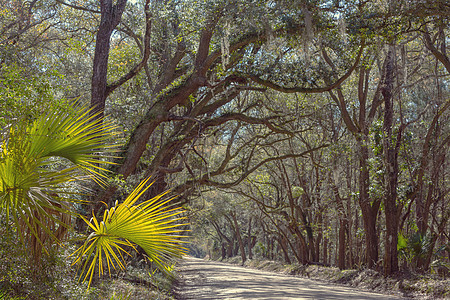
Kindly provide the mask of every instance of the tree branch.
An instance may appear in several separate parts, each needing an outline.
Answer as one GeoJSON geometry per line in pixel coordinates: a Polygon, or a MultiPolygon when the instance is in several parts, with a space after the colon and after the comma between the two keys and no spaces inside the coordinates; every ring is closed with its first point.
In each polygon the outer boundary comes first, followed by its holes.
{"type": "Polygon", "coordinates": [[[444,52],[440,52],[434,45],[434,44],[431,40],[431,38],[426,24],[423,24],[425,30],[423,33],[423,35],[426,47],[430,50],[435,57],[443,64],[447,71],[448,72],[450,73],[450,61],[448,57],[446,56],[444,52]]]}
{"type": "Polygon", "coordinates": [[[289,88],[279,85],[267,80],[262,79],[255,75],[245,75],[253,81],[259,84],[278,91],[285,93],[304,93],[308,94],[313,93],[321,93],[326,92],[332,90],[342,84],[352,73],[355,69],[359,63],[365,45],[364,41],[361,46],[355,62],[349,70],[340,78],[335,82],[327,86],[323,87],[315,88],[295,87],[289,88]]]}
{"type": "MultiPolygon", "coordinates": [[[[245,115],[241,113],[228,113],[218,117],[205,122],[205,127],[216,126],[222,124],[231,120],[241,121],[250,124],[260,124],[266,126],[274,132],[282,134],[286,134],[291,136],[295,135],[291,132],[277,127],[271,123],[269,121],[266,117],[265,119],[250,117],[245,115]]],[[[270,117],[273,118],[275,117],[270,117]]]]}
{"type": "Polygon", "coordinates": [[[305,151],[301,153],[297,154],[289,154],[280,156],[272,157],[265,159],[257,164],[253,167],[247,170],[236,180],[232,182],[224,183],[215,182],[209,179],[209,177],[206,173],[200,180],[204,184],[221,188],[226,188],[234,186],[238,184],[244,180],[247,176],[254,172],[260,167],[272,161],[281,160],[297,157],[303,157],[308,154],[321,149],[330,145],[326,144],[305,151]]]}
{"type": "Polygon", "coordinates": [[[143,56],[141,62],[133,68],[130,71],[115,82],[107,86],[106,91],[106,96],[112,93],[115,89],[119,87],[138,74],[142,68],[146,65],[150,55],[151,25],[151,14],[149,8],[149,1],[151,0],[146,0],[145,9],[146,30],[144,37],[143,56]]]}
{"type": "Polygon", "coordinates": [[[67,3],[61,0],[57,0],[55,1],[61,4],[75,9],[98,14],[102,12],[98,10],[95,10],[80,6],[67,3]]]}

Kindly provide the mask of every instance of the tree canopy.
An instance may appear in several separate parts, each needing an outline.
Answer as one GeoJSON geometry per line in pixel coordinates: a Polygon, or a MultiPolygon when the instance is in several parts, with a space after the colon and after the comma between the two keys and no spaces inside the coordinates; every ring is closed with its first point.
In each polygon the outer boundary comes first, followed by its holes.
{"type": "Polygon", "coordinates": [[[148,200],[169,189],[185,207],[195,236],[191,251],[224,258],[240,254],[243,261],[256,255],[288,262],[332,264],[342,269],[365,266],[392,275],[404,269],[426,272],[439,264],[450,270],[449,217],[449,92],[450,60],[447,53],[450,7],[446,1],[417,0],[343,1],[301,0],[278,1],[260,0],[175,0],[27,1],[6,1],[0,12],[0,98],[2,135],[16,122],[30,122],[50,108],[65,103],[90,105],[93,123],[114,122],[120,128],[115,140],[119,148],[117,155],[107,158],[108,186],[91,186],[90,204],[79,208],[78,212],[86,218],[126,198],[129,188],[150,177],[155,183],[144,193],[148,200]]]}

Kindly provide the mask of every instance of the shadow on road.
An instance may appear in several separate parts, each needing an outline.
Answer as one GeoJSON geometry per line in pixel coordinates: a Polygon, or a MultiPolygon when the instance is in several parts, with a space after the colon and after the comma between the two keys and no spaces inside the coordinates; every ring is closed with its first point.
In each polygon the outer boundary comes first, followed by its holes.
{"type": "Polygon", "coordinates": [[[222,299],[317,299],[346,300],[357,299],[379,300],[384,299],[405,299],[397,297],[364,292],[353,289],[301,278],[257,270],[247,269],[242,267],[187,257],[181,264],[179,269],[180,279],[176,294],[177,299],[181,300],[222,299]]]}

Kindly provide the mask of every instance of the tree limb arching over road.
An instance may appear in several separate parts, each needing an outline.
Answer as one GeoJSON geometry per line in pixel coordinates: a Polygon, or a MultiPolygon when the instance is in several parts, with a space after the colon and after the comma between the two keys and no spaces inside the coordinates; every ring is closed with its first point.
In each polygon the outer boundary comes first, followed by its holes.
{"type": "Polygon", "coordinates": [[[181,300],[224,299],[265,299],[269,300],[296,299],[321,299],[344,300],[361,299],[372,300],[405,299],[403,298],[360,291],[354,289],[297,277],[257,270],[250,269],[218,262],[186,257],[182,262],[179,268],[179,274],[181,278],[178,292],[177,299],[181,300]]]}

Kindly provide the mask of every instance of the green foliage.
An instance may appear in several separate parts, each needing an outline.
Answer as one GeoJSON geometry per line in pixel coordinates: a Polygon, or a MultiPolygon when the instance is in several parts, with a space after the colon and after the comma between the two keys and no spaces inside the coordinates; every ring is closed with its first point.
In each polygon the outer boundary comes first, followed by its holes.
{"type": "Polygon", "coordinates": [[[42,74],[34,74],[30,75],[25,69],[14,63],[9,65],[2,65],[0,71],[0,111],[3,111],[0,115],[0,128],[5,128],[12,122],[22,116],[26,116],[26,118],[33,119],[48,108],[48,103],[55,102],[53,98],[53,90],[49,83],[49,78],[56,76],[60,76],[55,72],[49,72],[42,74]]]}
{"type": "Polygon", "coordinates": [[[167,274],[171,273],[173,266],[172,260],[185,254],[186,249],[180,245],[181,234],[184,230],[178,228],[184,225],[177,222],[183,218],[179,216],[183,211],[179,208],[166,205],[174,199],[161,200],[163,194],[136,205],[136,201],[145,193],[149,186],[145,187],[149,179],[140,184],[122,203],[118,204],[104,212],[103,218],[100,222],[94,215],[90,221],[82,217],[93,231],[86,240],[84,244],[72,254],[76,257],[74,264],[80,263],[85,258],[80,277],[84,283],[88,277],[90,286],[96,265],[98,265],[99,275],[103,274],[105,258],[109,273],[111,273],[111,266],[115,269],[117,264],[121,270],[125,270],[125,262],[122,254],[130,254],[123,248],[128,246],[136,250],[134,243],[144,249],[150,261],[167,274]]]}
{"type": "Polygon", "coordinates": [[[4,292],[4,298],[2,298],[0,292],[0,299],[61,299],[57,297],[53,297],[57,290],[70,288],[68,282],[61,280],[61,275],[64,273],[70,277],[72,276],[69,269],[64,267],[65,265],[64,258],[60,256],[56,248],[50,249],[51,253],[42,257],[40,264],[39,269],[29,263],[29,250],[23,247],[22,243],[17,239],[16,232],[12,222],[6,218],[4,214],[0,214],[1,219],[0,224],[0,291],[4,292]]]}
{"type": "Polygon", "coordinates": [[[399,252],[404,250],[407,249],[408,245],[408,240],[403,234],[399,233],[398,236],[398,240],[397,249],[399,252]]]}
{"type": "Polygon", "coordinates": [[[423,235],[417,232],[409,236],[408,241],[408,245],[413,256],[416,257],[422,257],[428,253],[430,249],[430,245],[431,239],[429,235],[423,235]]]}
{"type": "Polygon", "coordinates": [[[131,298],[131,292],[127,292],[116,294],[116,292],[113,292],[113,293],[109,299],[112,300],[126,300],[131,298]]]}
{"type": "Polygon", "coordinates": [[[438,248],[436,252],[434,253],[435,259],[431,262],[430,266],[432,274],[433,273],[439,273],[444,274],[444,276],[449,273],[450,273],[450,264],[448,261],[448,256],[446,260],[445,253],[445,252],[450,253],[450,243],[447,243],[438,248]]]}
{"type": "Polygon", "coordinates": [[[81,107],[74,107],[72,111],[54,106],[35,120],[24,119],[10,125],[9,131],[1,141],[0,166],[0,212],[5,213],[7,218],[12,218],[18,235],[24,244],[30,248],[32,254],[36,260],[40,260],[41,250],[47,251],[55,242],[59,243],[69,227],[72,213],[70,203],[77,202],[68,187],[67,183],[91,178],[99,182],[103,182],[101,173],[103,169],[99,163],[103,162],[105,150],[111,151],[114,145],[108,145],[107,141],[113,134],[114,125],[94,121],[95,116],[90,114],[89,110],[81,107]],[[59,165],[55,163],[62,158],[66,164],[59,165]]]}
{"type": "Polygon", "coordinates": [[[293,197],[297,198],[304,194],[305,192],[303,188],[299,186],[293,186],[292,189],[292,193],[293,197]]]}
{"type": "Polygon", "coordinates": [[[443,259],[436,259],[432,261],[430,265],[431,271],[433,273],[441,273],[439,272],[445,273],[443,272],[449,273],[450,271],[450,263],[447,262],[443,259]]]}
{"type": "MultiPolygon", "coordinates": [[[[60,244],[66,233],[72,227],[71,218],[74,213],[71,204],[79,202],[73,198],[79,192],[74,192],[68,183],[91,179],[103,184],[105,179],[103,164],[108,162],[108,154],[115,151],[116,145],[109,142],[115,134],[113,125],[97,119],[90,111],[81,107],[75,107],[71,110],[55,107],[33,120],[26,120],[10,125],[9,131],[1,141],[0,166],[0,212],[10,224],[5,228],[10,233],[2,235],[4,239],[17,235],[28,250],[22,256],[33,256],[38,266],[42,266],[42,252],[49,254],[55,249],[55,244],[60,244]]],[[[119,259],[126,251],[121,247],[128,246],[134,248],[136,244],[143,248],[151,262],[169,275],[173,270],[172,259],[186,253],[179,240],[182,225],[177,223],[183,210],[167,204],[174,199],[161,200],[164,194],[139,204],[135,203],[146,190],[147,179],[138,186],[127,198],[124,202],[106,211],[101,222],[94,216],[90,222],[81,216],[94,232],[87,239],[84,245],[74,252],[79,263],[83,257],[88,256],[83,268],[82,275],[89,264],[86,276],[90,274],[89,286],[96,266],[103,272],[103,258],[105,258],[109,269],[116,264],[124,270],[124,262],[119,259]]],[[[13,273],[6,273],[8,283],[15,277],[13,273]]]]}
{"type": "Polygon", "coordinates": [[[0,220],[0,299],[7,299],[12,298],[12,294],[15,289],[23,283],[23,279],[28,272],[26,265],[23,264],[25,254],[17,239],[15,237],[13,229],[3,214],[0,214],[1,219],[0,220]]]}
{"type": "Polygon", "coordinates": [[[140,57],[139,52],[137,48],[130,45],[126,42],[122,42],[112,46],[110,53],[109,66],[110,66],[108,70],[112,80],[116,80],[124,73],[132,66],[137,62],[133,61],[140,57]]]}
{"type": "Polygon", "coordinates": [[[431,240],[428,235],[423,235],[418,232],[416,232],[406,236],[401,233],[398,234],[398,242],[397,247],[399,255],[405,259],[409,264],[414,260],[425,257],[429,253],[431,244],[430,245],[431,240]]]}

